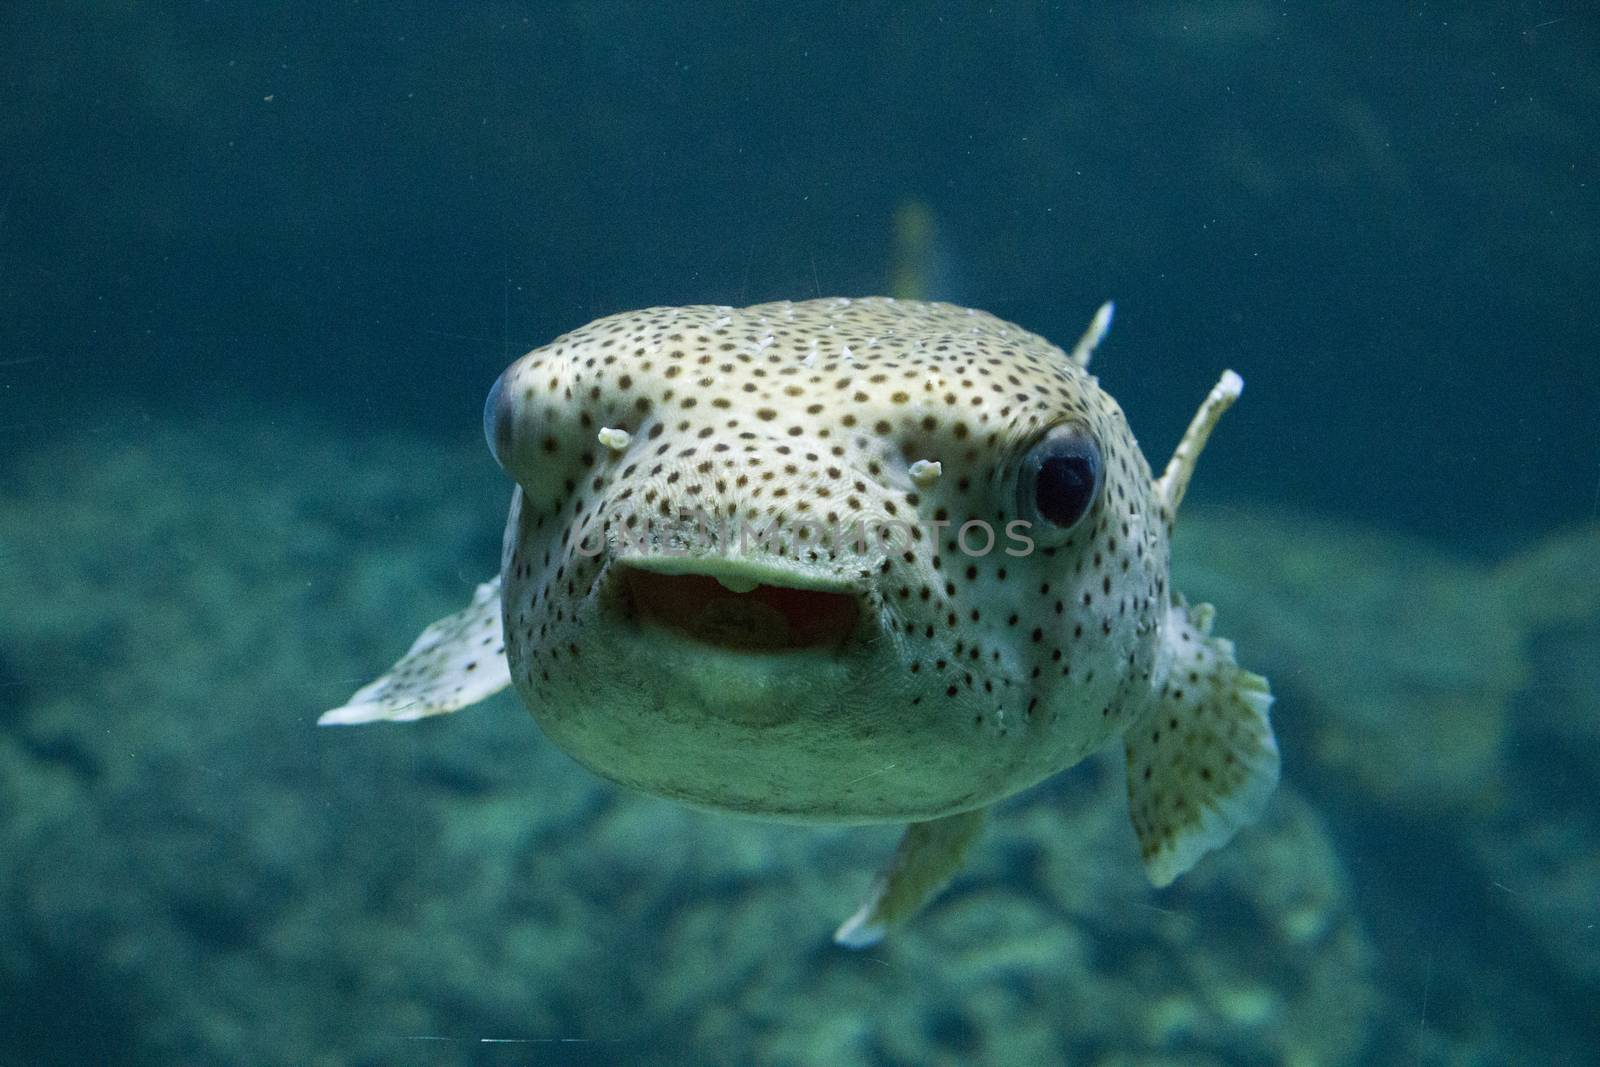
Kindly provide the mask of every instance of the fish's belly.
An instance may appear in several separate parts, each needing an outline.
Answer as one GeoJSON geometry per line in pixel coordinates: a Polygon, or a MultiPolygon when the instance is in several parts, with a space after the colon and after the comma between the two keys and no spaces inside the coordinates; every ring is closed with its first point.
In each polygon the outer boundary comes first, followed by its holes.
{"type": "Polygon", "coordinates": [[[702,808],[792,821],[819,822],[915,821],[987,804],[1043,776],[1039,768],[1019,775],[1022,738],[976,735],[970,715],[920,699],[926,689],[866,648],[769,652],[712,647],[649,628],[620,628],[597,642],[592,635],[581,658],[561,669],[519,670],[515,641],[509,649],[517,688],[547,736],[588,769],[624,785],[702,808]]]}

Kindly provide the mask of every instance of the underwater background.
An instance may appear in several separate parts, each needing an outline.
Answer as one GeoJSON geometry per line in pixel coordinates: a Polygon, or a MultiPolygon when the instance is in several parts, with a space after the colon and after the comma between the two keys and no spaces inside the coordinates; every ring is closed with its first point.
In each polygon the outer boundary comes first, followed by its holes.
{"type": "Polygon", "coordinates": [[[0,6],[0,1064],[1580,1064],[1600,1060],[1600,300],[1600,13],[1582,1],[1469,4],[623,3],[18,3],[0,6]],[[505,363],[565,330],[630,307],[876,293],[944,299],[987,309],[1069,347],[1104,298],[1119,311],[1094,367],[1158,465],[1223,366],[1248,383],[1206,452],[1174,545],[1176,587],[1214,605],[1244,664],[1272,678],[1284,776],[1263,820],[1164,891],[1147,886],[1128,827],[1119,760],[1093,760],[1004,803],[951,889],[877,949],[851,953],[827,940],[893,847],[899,828],[806,828],[704,815],[599,782],[546,742],[514,699],[410,726],[320,731],[313,724],[495,571],[509,485],[482,445],[481,400],[505,363]]]}

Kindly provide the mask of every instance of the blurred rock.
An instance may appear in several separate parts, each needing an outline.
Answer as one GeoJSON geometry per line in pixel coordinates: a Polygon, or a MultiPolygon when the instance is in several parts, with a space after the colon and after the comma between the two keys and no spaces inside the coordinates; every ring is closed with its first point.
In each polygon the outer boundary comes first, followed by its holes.
{"type": "Polygon", "coordinates": [[[1285,762],[1313,760],[1331,783],[1344,782],[1352,792],[1417,815],[1492,810],[1500,801],[1511,698],[1531,679],[1531,646],[1536,628],[1600,609],[1600,586],[1584,563],[1600,557],[1600,527],[1573,532],[1497,568],[1479,565],[1405,538],[1320,519],[1217,509],[1184,515],[1174,549],[1174,584],[1193,600],[1214,602],[1219,610],[1217,630],[1236,641],[1242,663],[1269,676],[1280,699],[1280,730],[1309,743],[1305,751],[1290,751],[1285,762]]]}
{"type": "MultiPolygon", "coordinates": [[[[1180,534],[1180,586],[1220,605],[1219,631],[1237,639],[1244,662],[1273,676],[1284,732],[1317,739],[1309,749],[1286,746],[1286,780],[1262,821],[1166,891],[1150,890],[1136,861],[1115,752],[1006,802],[950,891],[878,950],[848,953],[827,940],[893,846],[897,828],[795,828],[701,814],[601,784],[544,742],[513,699],[412,726],[318,731],[314,716],[393,658],[421,624],[452,609],[493,566],[505,490],[474,439],[458,447],[256,422],[232,412],[207,426],[161,428],[137,446],[85,441],[32,456],[0,501],[0,565],[17,611],[0,617],[6,707],[0,745],[0,982],[8,991],[0,1058],[49,1063],[63,1050],[115,1046],[152,1062],[422,1063],[476,1055],[482,1038],[518,1038],[577,1062],[677,1062],[705,1057],[770,1064],[1360,1062],[1387,1002],[1332,834],[1295,784],[1301,767],[1321,782],[1344,774],[1360,804],[1410,815],[1489,804],[1508,733],[1507,711],[1545,642],[1590,633],[1561,612],[1518,610],[1535,579],[1559,567],[1480,569],[1377,534],[1258,514],[1196,516],[1180,534]],[[109,989],[129,1011],[108,1010],[87,1030],[47,1005],[109,989]]],[[[1473,841],[1487,864],[1523,871],[1530,904],[1515,913],[1554,952],[1583,917],[1593,826],[1509,807],[1473,841]]]]}

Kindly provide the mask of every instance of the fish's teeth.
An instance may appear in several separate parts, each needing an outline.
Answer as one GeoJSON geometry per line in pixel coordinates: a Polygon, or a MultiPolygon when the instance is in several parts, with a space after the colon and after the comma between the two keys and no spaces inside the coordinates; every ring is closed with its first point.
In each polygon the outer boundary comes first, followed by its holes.
{"type": "Polygon", "coordinates": [[[750,592],[756,588],[760,583],[751,577],[715,575],[716,581],[725,588],[733,592],[742,594],[750,592]]]}

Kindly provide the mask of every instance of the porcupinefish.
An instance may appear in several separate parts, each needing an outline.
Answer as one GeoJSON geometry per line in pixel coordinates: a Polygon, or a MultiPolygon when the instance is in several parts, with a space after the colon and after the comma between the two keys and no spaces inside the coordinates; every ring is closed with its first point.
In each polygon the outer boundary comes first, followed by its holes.
{"type": "Polygon", "coordinates": [[[1231,642],[1211,634],[1211,607],[1188,604],[1169,584],[1169,536],[1200,450],[1243,383],[1229,370],[1205,399],[1161,477],[1153,477],[1120,408],[1086,368],[1111,319],[1107,303],[1071,353],[983,311],[917,301],[838,298],[735,307],[658,307],[603,317],[515,360],[489,390],[483,424],[492,455],[514,482],[499,578],[481,585],[467,609],[430,625],[390,671],[320,718],[326,724],[409,720],[458,710],[512,684],[547,736],[588,769],[628,787],[703,808],[790,821],[910,824],[864,904],[834,935],[843,945],[866,946],[915,911],[952,878],[990,806],[1122,738],[1131,819],[1149,880],[1163,886],[1256,817],[1279,777],[1266,680],[1237,666],[1231,642]]]}

